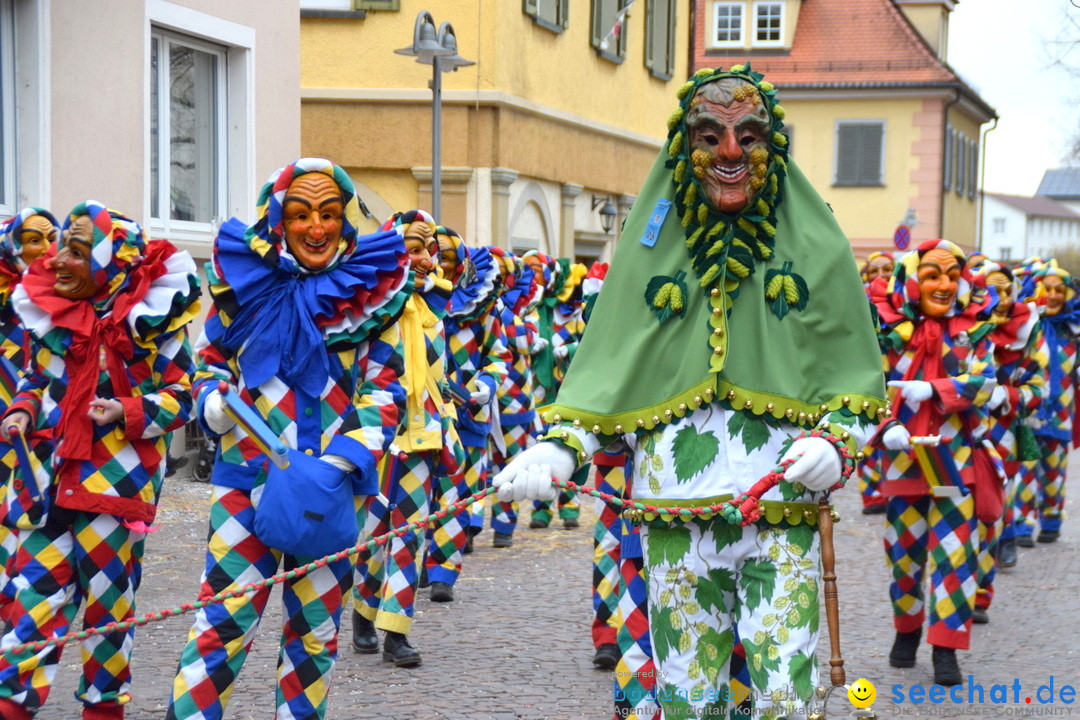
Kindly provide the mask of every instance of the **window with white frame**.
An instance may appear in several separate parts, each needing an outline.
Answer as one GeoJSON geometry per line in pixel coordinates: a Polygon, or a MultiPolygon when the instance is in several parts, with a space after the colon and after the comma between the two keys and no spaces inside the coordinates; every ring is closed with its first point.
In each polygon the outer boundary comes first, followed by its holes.
{"type": "Polygon", "coordinates": [[[757,47],[778,46],[783,45],[783,34],[784,2],[764,2],[758,1],[753,4],[754,24],[753,45],[757,47]]]}
{"type": "Polygon", "coordinates": [[[835,185],[852,187],[884,185],[884,121],[839,121],[836,125],[835,185]]]}
{"type": "Polygon", "coordinates": [[[993,218],[993,232],[996,234],[1003,234],[1006,229],[1006,218],[993,218]]]}
{"type": "Polygon", "coordinates": [[[167,233],[172,230],[199,230],[219,222],[226,214],[227,185],[226,48],[159,29],[151,33],[150,104],[150,150],[151,216],[162,223],[167,233]]]}
{"type": "Polygon", "coordinates": [[[743,46],[743,34],[744,4],[740,2],[715,2],[714,7],[715,27],[714,42],[715,46],[743,46]]]}
{"type": "Polygon", "coordinates": [[[16,159],[15,148],[15,92],[14,71],[15,55],[14,51],[13,6],[10,0],[0,0],[0,215],[8,216],[14,213],[16,203],[15,172],[16,159]]]}

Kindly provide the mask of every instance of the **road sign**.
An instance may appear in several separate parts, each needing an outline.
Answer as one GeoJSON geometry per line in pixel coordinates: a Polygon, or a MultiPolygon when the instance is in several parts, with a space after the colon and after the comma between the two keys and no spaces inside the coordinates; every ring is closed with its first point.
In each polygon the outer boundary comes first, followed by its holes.
{"type": "Polygon", "coordinates": [[[901,224],[896,229],[894,233],[893,240],[895,247],[900,250],[905,250],[911,242],[911,233],[910,229],[907,225],[901,224]]]}

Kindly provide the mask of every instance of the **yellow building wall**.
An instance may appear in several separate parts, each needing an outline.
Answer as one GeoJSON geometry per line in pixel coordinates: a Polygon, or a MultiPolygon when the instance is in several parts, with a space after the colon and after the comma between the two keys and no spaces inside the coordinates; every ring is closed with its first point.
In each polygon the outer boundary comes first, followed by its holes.
{"type": "Polygon", "coordinates": [[[904,216],[913,196],[917,195],[918,187],[912,179],[913,163],[911,148],[917,132],[912,125],[912,118],[922,101],[907,99],[885,100],[784,100],[782,87],[779,95],[793,129],[792,157],[825,200],[830,204],[842,228],[852,241],[871,241],[891,243],[894,230],[904,216]],[[884,122],[884,187],[835,187],[836,123],[844,120],[876,120],[884,122]]]}
{"type": "MultiPolygon", "coordinates": [[[[632,8],[623,30],[627,40],[626,57],[620,65],[598,57],[590,42],[590,3],[579,0],[570,3],[570,27],[557,34],[534,23],[517,0],[446,0],[433,13],[437,25],[449,20],[457,37],[459,54],[478,63],[443,75],[443,89],[498,91],[659,139],[666,134],[665,120],[675,105],[675,91],[688,75],[689,7],[679,2],[677,14],[675,72],[668,82],[651,76],[644,66],[645,40],[645,3],[632,8]]],[[[371,12],[363,19],[303,18],[301,24],[301,86],[308,88],[427,88],[433,69],[392,51],[410,45],[417,13],[432,4],[416,0],[402,0],[400,12],[371,12]]]]}

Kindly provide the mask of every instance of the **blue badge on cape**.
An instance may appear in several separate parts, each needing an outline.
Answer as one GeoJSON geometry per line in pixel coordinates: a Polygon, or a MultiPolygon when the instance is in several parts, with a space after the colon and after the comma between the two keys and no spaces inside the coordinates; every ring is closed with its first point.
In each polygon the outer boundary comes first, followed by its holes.
{"type": "Polygon", "coordinates": [[[658,199],[653,210],[649,222],[641,239],[641,243],[648,247],[653,247],[658,239],[660,229],[664,222],[672,204],[671,201],[664,199],[658,199]]]}

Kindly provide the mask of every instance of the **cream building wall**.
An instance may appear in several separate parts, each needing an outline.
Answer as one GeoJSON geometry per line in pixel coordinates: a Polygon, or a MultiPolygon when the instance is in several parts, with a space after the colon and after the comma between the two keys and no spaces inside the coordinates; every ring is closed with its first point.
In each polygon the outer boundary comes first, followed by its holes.
{"type": "Polygon", "coordinates": [[[94,198],[139,220],[154,237],[166,236],[202,257],[208,257],[213,228],[172,234],[155,230],[150,220],[150,29],[159,28],[224,48],[228,57],[227,97],[229,125],[226,150],[219,159],[228,182],[226,203],[221,222],[230,214],[251,221],[258,189],[272,170],[297,158],[300,146],[298,44],[299,21],[296,8],[286,3],[251,3],[244,0],[97,0],[91,3],[42,0],[14,0],[17,94],[17,205],[44,205],[60,215],[82,200],[94,198]]]}
{"type": "MultiPolygon", "coordinates": [[[[645,66],[645,3],[635,4],[625,25],[626,53],[621,64],[601,58],[590,44],[590,2],[569,2],[569,26],[559,34],[535,23],[516,0],[462,0],[439,4],[433,11],[436,24],[451,21],[456,34],[459,54],[478,63],[442,75],[442,223],[464,232],[468,243],[512,246],[517,240],[534,243],[557,255],[573,255],[578,240],[588,253],[607,255],[618,229],[604,234],[593,206],[593,195],[616,202],[637,192],[666,136],[666,119],[676,106],[675,92],[688,75],[689,9],[677,2],[675,70],[670,79],[654,78],[645,66]]],[[[305,154],[324,155],[339,162],[374,193],[371,205],[397,210],[431,206],[432,68],[392,51],[410,44],[417,12],[432,6],[415,0],[402,0],[400,11],[370,12],[363,18],[301,18],[302,147],[305,154]]]]}

